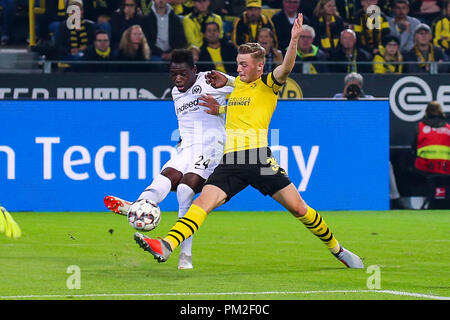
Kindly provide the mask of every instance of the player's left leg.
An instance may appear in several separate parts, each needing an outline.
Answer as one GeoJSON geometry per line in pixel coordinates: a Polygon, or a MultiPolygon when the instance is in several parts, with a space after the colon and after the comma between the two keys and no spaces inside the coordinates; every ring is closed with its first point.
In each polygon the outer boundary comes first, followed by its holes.
{"type": "Polygon", "coordinates": [[[225,192],[219,188],[213,185],[205,185],[200,195],[193,203],[184,216],[178,220],[168,233],[166,237],[162,239],[155,239],[147,237],[139,233],[135,233],[134,239],[141,248],[151,253],[158,262],[163,262],[167,261],[174,250],[185,240],[192,236],[198,230],[205,220],[209,212],[226,201],[227,196],[225,192]]]}
{"type": "Polygon", "coordinates": [[[359,257],[341,246],[324,220],[318,212],[307,205],[295,187],[292,183],[273,194],[272,197],[274,199],[282,205],[299,220],[316,236],[326,245],[332,254],[349,268],[363,268],[364,264],[359,257]]]}

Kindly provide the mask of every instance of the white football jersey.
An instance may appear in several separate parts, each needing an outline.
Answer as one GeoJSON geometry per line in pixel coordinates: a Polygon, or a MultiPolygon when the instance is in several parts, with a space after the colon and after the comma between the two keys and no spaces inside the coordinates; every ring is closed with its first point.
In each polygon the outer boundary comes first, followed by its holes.
{"type": "Polygon", "coordinates": [[[234,88],[230,86],[226,86],[217,90],[207,83],[205,78],[206,72],[199,72],[195,83],[185,92],[180,92],[175,86],[172,90],[172,95],[180,133],[181,141],[181,149],[196,144],[209,145],[213,143],[218,143],[224,145],[226,136],[225,127],[225,114],[213,115],[207,113],[208,108],[199,105],[200,100],[202,95],[208,94],[214,97],[220,105],[226,105],[226,97],[234,88]]]}

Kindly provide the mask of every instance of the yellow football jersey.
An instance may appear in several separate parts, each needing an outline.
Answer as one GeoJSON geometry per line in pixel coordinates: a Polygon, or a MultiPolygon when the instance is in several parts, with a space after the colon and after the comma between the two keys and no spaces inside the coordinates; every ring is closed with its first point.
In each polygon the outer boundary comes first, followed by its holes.
{"type": "Polygon", "coordinates": [[[277,82],[271,73],[263,75],[252,83],[242,82],[238,76],[235,81],[235,87],[228,100],[226,120],[226,129],[227,135],[225,149],[226,153],[264,147],[268,147],[268,131],[273,112],[274,112],[277,104],[278,92],[282,85],[277,82]]]}

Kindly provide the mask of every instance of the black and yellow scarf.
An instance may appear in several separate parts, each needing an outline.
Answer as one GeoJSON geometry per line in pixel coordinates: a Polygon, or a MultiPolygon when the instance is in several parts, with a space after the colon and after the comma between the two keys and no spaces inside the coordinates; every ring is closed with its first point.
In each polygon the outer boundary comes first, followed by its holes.
{"type": "Polygon", "coordinates": [[[110,57],[111,49],[109,48],[105,51],[104,52],[99,50],[96,47],[95,50],[98,56],[99,56],[104,59],[108,59],[110,57]]]}
{"type": "Polygon", "coordinates": [[[415,53],[418,59],[419,65],[422,69],[423,68],[428,71],[430,70],[430,64],[425,62],[434,62],[435,60],[435,54],[433,45],[429,44],[428,57],[426,58],[416,45],[414,47],[415,53]]]}
{"type": "Polygon", "coordinates": [[[358,68],[356,60],[357,60],[358,53],[356,49],[354,49],[353,53],[351,58],[350,59],[347,55],[347,60],[350,62],[352,62],[347,65],[347,73],[358,72],[358,68]]]}
{"type": "Polygon", "coordinates": [[[325,16],[324,18],[323,16],[319,18],[319,24],[320,24],[324,25],[325,33],[320,35],[321,39],[320,38],[321,47],[326,50],[331,49],[335,49],[338,47],[340,34],[338,35],[333,34],[332,30],[335,29],[336,25],[336,18],[335,16],[331,16],[330,23],[328,24],[325,16]]]}
{"type": "Polygon", "coordinates": [[[87,47],[88,41],[88,36],[86,28],[85,20],[83,19],[81,22],[81,27],[78,31],[77,29],[70,30],[70,47],[71,49],[76,48],[84,49],[87,47]]]}

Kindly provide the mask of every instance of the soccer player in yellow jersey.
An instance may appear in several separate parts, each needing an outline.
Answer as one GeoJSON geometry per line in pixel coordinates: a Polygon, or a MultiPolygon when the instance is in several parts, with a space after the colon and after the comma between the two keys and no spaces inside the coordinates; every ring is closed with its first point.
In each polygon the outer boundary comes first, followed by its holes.
{"type": "MultiPolygon", "coordinates": [[[[319,213],[307,205],[283,169],[279,167],[268,146],[268,130],[272,115],[277,105],[277,93],[294,67],[297,49],[297,44],[302,28],[303,17],[300,13],[292,26],[291,39],[283,63],[268,74],[263,74],[265,51],[258,43],[247,43],[239,47],[237,59],[237,71],[239,75],[235,80],[235,88],[228,99],[226,126],[227,135],[224,155],[222,161],[207,180],[200,195],[193,203],[185,215],[177,221],[164,239],[153,239],[136,232],[134,239],[143,249],[149,252],[160,262],[166,261],[174,250],[186,239],[196,232],[211,211],[228,201],[235,195],[249,185],[257,189],[264,195],[269,195],[283,206],[325,244],[332,253],[349,268],[364,268],[363,263],[359,257],[341,246],[319,213]]],[[[215,71],[209,79],[214,87],[224,86],[228,80],[215,71]]],[[[205,97],[203,104],[210,107],[211,113],[216,113],[219,108],[212,97],[205,97]]]]}

